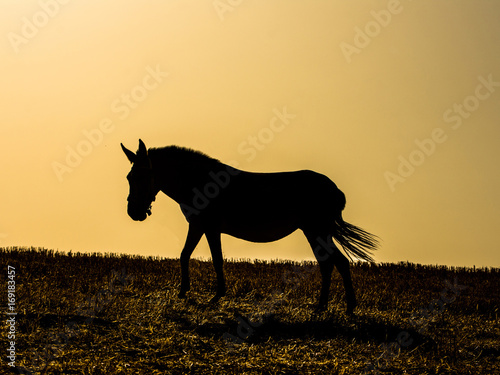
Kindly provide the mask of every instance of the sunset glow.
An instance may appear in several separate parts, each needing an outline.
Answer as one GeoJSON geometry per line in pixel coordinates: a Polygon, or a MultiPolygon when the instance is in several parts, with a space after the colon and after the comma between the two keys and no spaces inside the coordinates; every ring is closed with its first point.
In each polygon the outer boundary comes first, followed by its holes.
{"type": "MultiPolygon", "coordinates": [[[[126,210],[130,164],[120,148],[120,143],[135,151],[140,137],[148,147],[178,145],[195,149],[243,170],[265,172],[311,169],[329,176],[346,195],[345,219],[381,237],[381,246],[374,255],[377,262],[407,261],[428,264],[500,266],[497,235],[500,207],[499,141],[500,130],[500,3],[488,1],[328,1],[167,1],[117,2],[44,0],[16,2],[0,0],[1,144],[0,246],[39,246],[63,251],[108,252],[179,257],[188,226],[177,204],[163,194],[158,195],[150,217],[139,223],[129,219],[126,210]]],[[[295,233],[277,243],[257,244],[223,236],[223,250],[226,258],[313,260],[313,255],[303,235],[295,233]]],[[[211,255],[204,239],[192,256],[206,258],[211,255]]]]}

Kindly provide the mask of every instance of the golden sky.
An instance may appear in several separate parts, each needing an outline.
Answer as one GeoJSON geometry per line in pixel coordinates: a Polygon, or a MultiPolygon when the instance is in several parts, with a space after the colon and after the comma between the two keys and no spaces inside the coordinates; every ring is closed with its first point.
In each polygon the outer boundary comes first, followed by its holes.
{"type": "MultiPolygon", "coordinates": [[[[249,171],[315,170],[329,176],[348,197],[343,218],[381,237],[382,243],[374,258],[381,262],[407,261],[430,264],[500,266],[498,238],[500,199],[499,149],[500,121],[500,2],[483,0],[295,1],[284,0],[268,1],[223,0],[217,1],[108,1],[54,0],[24,1],[0,0],[0,97],[2,121],[0,127],[1,184],[0,189],[0,246],[40,246],[62,250],[131,253],[179,257],[188,226],[177,204],[161,193],[153,206],[153,215],[143,222],[133,222],[126,214],[129,163],[120,148],[120,141],[134,151],[141,137],[149,148],[175,144],[193,148],[249,171]],[[276,113],[289,114],[280,132],[269,130],[276,113]]],[[[254,244],[224,236],[223,248],[226,258],[313,259],[312,252],[302,234],[297,232],[283,240],[268,244],[254,244]]],[[[193,256],[209,258],[207,242],[203,239],[193,256]]]]}

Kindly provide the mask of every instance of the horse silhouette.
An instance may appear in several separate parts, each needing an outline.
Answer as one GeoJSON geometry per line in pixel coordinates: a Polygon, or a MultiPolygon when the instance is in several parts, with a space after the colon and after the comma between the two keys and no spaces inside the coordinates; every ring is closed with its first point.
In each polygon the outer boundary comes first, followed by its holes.
{"type": "Polygon", "coordinates": [[[345,252],[363,260],[372,261],[371,252],[377,245],[377,238],[364,230],[343,220],[341,215],[346,203],[345,196],[328,177],[310,170],[272,173],[255,173],[236,169],[204,154],[187,148],[175,146],[148,149],[141,139],[136,154],[120,144],[132,166],[127,178],[129,182],[128,213],[133,220],[144,221],[151,212],[151,205],[160,190],[178,203],[189,224],[187,236],[180,258],[181,268],[181,283],[179,297],[184,298],[190,288],[189,271],[189,259],[204,233],[209,245],[217,278],[217,292],[210,302],[216,302],[226,294],[221,243],[221,233],[254,242],[269,242],[278,240],[299,229],[303,231],[319,264],[322,282],[318,308],[322,310],[327,309],[332,270],[335,265],[343,279],[348,314],[352,314],[356,305],[356,300],[351,278],[349,261],[335,245],[333,238],[341,245],[345,252]]]}

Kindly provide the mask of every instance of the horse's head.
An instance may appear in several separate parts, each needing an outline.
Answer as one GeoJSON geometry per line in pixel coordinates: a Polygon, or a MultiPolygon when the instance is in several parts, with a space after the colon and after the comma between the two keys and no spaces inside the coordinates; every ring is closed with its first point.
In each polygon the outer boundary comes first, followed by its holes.
{"type": "Polygon", "coordinates": [[[127,157],[133,165],[127,177],[130,189],[129,191],[127,212],[132,219],[138,221],[142,221],[146,219],[148,215],[151,215],[151,203],[155,201],[155,197],[158,192],[155,187],[152,166],[146,147],[142,140],[139,140],[139,150],[135,153],[125,148],[122,143],[121,146],[127,157]]]}

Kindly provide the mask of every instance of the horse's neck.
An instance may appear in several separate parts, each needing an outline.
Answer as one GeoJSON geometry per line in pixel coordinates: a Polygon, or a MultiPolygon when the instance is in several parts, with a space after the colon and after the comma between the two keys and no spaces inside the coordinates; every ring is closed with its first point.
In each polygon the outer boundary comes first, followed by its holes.
{"type": "Polygon", "coordinates": [[[179,203],[191,203],[193,191],[201,185],[207,182],[207,178],[210,171],[217,172],[219,168],[223,168],[224,164],[220,166],[200,163],[187,163],[181,160],[172,160],[156,158],[151,154],[151,161],[153,166],[153,170],[158,188],[172,199],[179,203]]]}

